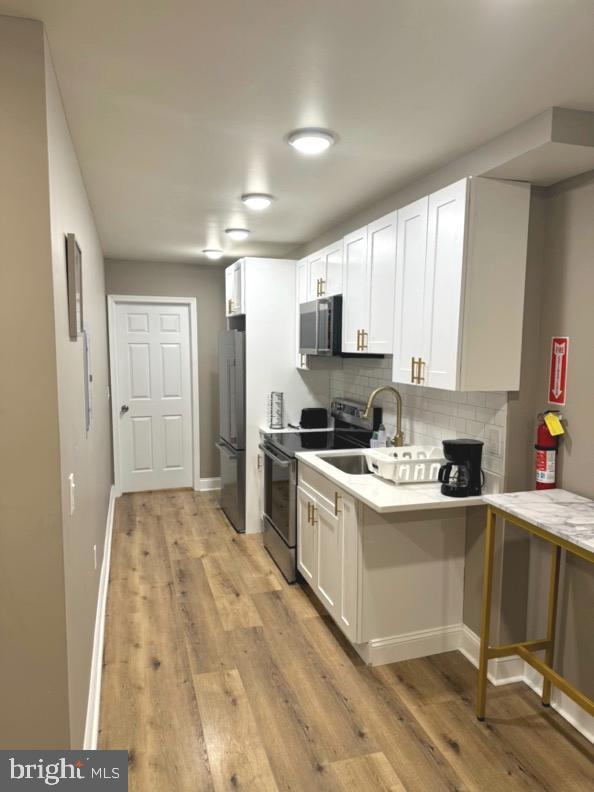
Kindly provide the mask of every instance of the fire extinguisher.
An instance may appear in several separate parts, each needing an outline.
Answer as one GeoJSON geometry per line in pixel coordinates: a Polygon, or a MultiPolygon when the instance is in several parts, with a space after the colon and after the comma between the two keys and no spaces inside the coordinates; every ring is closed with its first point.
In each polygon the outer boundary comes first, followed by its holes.
{"type": "Polygon", "coordinates": [[[545,421],[545,414],[538,414],[539,423],[537,429],[537,435],[535,447],[536,451],[536,490],[551,489],[556,487],[556,459],[558,447],[558,436],[552,435],[545,421]]]}

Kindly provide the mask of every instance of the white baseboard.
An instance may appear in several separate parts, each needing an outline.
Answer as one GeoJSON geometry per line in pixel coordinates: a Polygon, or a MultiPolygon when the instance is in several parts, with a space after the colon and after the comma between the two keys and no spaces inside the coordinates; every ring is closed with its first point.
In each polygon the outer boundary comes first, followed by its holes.
{"type": "MultiPolygon", "coordinates": [[[[524,661],[517,657],[510,657],[506,658],[498,658],[489,660],[487,676],[490,682],[496,686],[520,681],[524,681],[524,661]]],[[[461,636],[461,643],[458,649],[477,669],[479,664],[480,644],[480,640],[478,636],[464,624],[461,636]]]]}
{"type": "MultiPolygon", "coordinates": [[[[495,685],[502,685],[520,681],[532,688],[538,695],[542,695],[542,676],[534,669],[518,657],[490,659],[488,666],[488,680],[495,685]]],[[[571,699],[553,686],[551,698],[551,705],[558,713],[591,742],[594,743],[594,718],[587,713],[571,699]]],[[[462,643],[458,648],[473,665],[478,668],[480,639],[474,632],[464,625],[462,633],[462,643]]]]}
{"type": "Polygon", "coordinates": [[[105,534],[103,558],[98,593],[93,645],[91,669],[84,739],[83,750],[96,750],[98,738],[100,707],[101,683],[103,660],[104,634],[105,618],[110,565],[111,548],[116,494],[115,486],[111,486],[110,492],[105,534]]]}
{"type": "Polygon", "coordinates": [[[220,477],[215,477],[211,478],[201,478],[199,481],[199,486],[198,491],[206,491],[217,490],[221,489],[221,481],[220,477]]]}
{"type": "Polygon", "coordinates": [[[464,624],[456,624],[443,627],[417,631],[390,637],[372,640],[366,643],[355,645],[355,648],[366,663],[373,666],[413,659],[454,650],[460,647],[464,624]]]}

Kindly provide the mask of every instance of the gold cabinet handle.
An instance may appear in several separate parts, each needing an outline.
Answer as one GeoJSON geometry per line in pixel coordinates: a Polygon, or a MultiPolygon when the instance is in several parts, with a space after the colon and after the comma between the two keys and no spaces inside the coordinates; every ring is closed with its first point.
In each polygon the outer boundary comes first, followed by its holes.
{"type": "Polygon", "coordinates": [[[338,516],[341,512],[338,507],[338,502],[341,497],[342,499],[342,497],[339,493],[335,491],[334,500],[334,512],[335,516],[338,516]]]}
{"type": "Polygon", "coordinates": [[[227,313],[230,314],[232,313],[232,299],[229,298],[227,302],[228,304],[228,309],[227,313]]]}
{"type": "Polygon", "coordinates": [[[415,369],[416,367],[416,360],[414,356],[411,359],[411,383],[415,383],[416,381],[415,369]]]}
{"type": "Polygon", "coordinates": [[[325,292],[325,279],[321,278],[320,279],[320,296],[324,296],[325,292]]]}
{"type": "Polygon", "coordinates": [[[257,468],[258,470],[262,469],[262,456],[261,454],[257,454],[257,468]]]}
{"type": "Polygon", "coordinates": [[[311,522],[312,526],[316,524],[316,513],[317,507],[315,503],[312,503],[311,516],[311,522]]]}
{"type": "Polygon", "coordinates": [[[362,347],[361,342],[361,335],[362,331],[361,330],[357,330],[357,345],[356,347],[357,351],[361,351],[362,347]]]}
{"type": "Polygon", "coordinates": [[[307,507],[308,509],[308,515],[307,520],[311,525],[311,506],[312,506],[311,502],[308,501],[307,507]]]}
{"type": "Polygon", "coordinates": [[[417,367],[417,384],[421,384],[425,382],[425,375],[426,363],[419,357],[417,367]],[[421,369],[423,373],[421,376],[421,369]]]}
{"type": "Polygon", "coordinates": [[[363,329],[362,331],[361,329],[361,350],[364,351],[368,348],[368,343],[366,339],[366,336],[368,336],[368,332],[363,329]]]}

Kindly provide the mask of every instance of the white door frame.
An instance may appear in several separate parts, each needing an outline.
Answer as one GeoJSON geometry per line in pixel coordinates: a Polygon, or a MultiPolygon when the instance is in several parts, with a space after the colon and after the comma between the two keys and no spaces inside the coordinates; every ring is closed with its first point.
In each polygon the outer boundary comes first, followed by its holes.
{"type": "Polygon", "coordinates": [[[199,418],[198,361],[198,339],[197,302],[195,297],[162,297],[135,295],[108,295],[108,319],[111,409],[112,417],[113,455],[115,496],[122,495],[121,483],[120,458],[119,406],[115,397],[118,391],[116,356],[116,309],[119,304],[136,303],[175,305],[188,305],[190,314],[189,330],[190,336],[192,431],[192,442],[193,490],[200,490],[200,451],[199,418]]]}

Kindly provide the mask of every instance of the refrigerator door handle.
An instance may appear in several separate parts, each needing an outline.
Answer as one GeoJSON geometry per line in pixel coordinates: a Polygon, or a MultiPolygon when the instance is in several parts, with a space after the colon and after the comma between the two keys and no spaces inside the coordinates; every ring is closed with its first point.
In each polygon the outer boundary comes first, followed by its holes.
{"type": "Polygon", "coordinates": [[[237,454],[226,446],[226,445],[218,441],[214,444],[222,451],[231,459],[235,459],[237,458],[237,454]]]}

